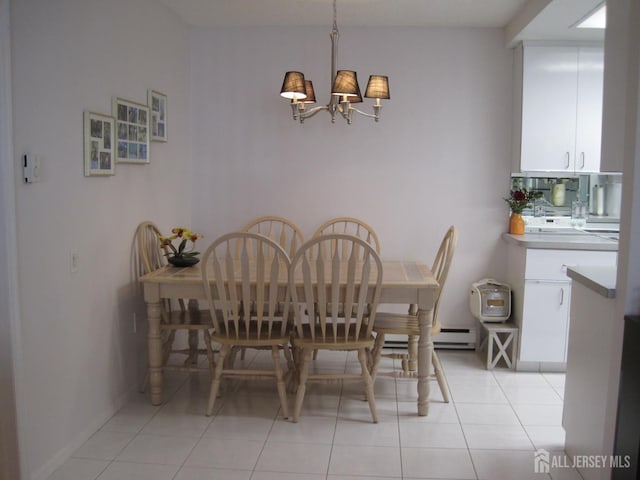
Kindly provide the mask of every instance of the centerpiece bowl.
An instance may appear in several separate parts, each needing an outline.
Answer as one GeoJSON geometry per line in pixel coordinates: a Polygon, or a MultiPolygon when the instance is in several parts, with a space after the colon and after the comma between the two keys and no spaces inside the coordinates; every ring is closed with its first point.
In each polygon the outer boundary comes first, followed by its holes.
{"type": "Polygon", "coordinates": [[[186,256],[188,257],[180,256],[182,257],[174,256],[169,256],[167,259],[170,264],[177,267],[189,267],[195,265],[199,262],[199,258],[192,256],[186,256]]]}

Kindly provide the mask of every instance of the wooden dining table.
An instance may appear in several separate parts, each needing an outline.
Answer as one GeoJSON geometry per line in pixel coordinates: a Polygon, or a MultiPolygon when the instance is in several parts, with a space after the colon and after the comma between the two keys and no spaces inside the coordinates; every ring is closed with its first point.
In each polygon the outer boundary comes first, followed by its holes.
{"type": "MultiPolygon", "coordinates": [[[[419,261],[383,261],[383,274],[381,294],[379,304],[417,304],[420,333],[418,348],[417,389],[418,397],[417,404],[419,416],[428,416],[430,386],[429,380],[432,364],[433,341],[431,337],[432,315],[438,283],[427,265],[419,261]]],[[[192,267],[182,268],[167,266],[141,276],[140,281],[143,285],[144,300],[147,308],[148,332],[148,359],[150,378],[150,388],[151,404],[156,405],[162,404],[163,394],[162,341],[160,328],[162,299],[188,299],[205,300],[200,264],[192,267]]]]}

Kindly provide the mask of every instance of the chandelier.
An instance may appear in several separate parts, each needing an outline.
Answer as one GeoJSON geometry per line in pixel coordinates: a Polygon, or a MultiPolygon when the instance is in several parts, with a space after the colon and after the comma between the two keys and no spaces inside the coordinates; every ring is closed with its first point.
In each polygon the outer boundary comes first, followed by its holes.
{"type": "Polygon", "coordinates": [[[334,124],[337,112],[351,125],[353,112],[372,118],[378,123],[382,106],[381,99],[390,99],[388,80],[388,76],[378,75],[370,75],[364,97],[376,99],[373,108],[373,114],[366,113],[352,106],[363,101],[356,72],[351,70],[337,70],[337,49],[338,37],[336,0],[333,0],[333,27],[330,35],[331,41],[331,74],[332,84],[330,100],[327,105],[314,107],[307,109],[307,104],[312,104],[316,102],[312,81],[305,79],[304,74],[298,71],[288,71],[285,75],[280,94],[281,96],[290,100],[294,120],[299,120],[302,125],[306,118],[310,118],[320,111],[328,111],[331,116],[331,120],[334,124]]]}

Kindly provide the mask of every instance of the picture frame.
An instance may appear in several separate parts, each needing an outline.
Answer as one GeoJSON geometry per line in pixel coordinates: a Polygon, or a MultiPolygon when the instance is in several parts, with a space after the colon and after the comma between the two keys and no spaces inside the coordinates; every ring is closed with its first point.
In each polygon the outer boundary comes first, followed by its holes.
{"type": "Polygon", "coordinates": [[[89,111],[83,111],[84,136],[84,176],[108,176],[115,175],[115,119],[111,116],[89,111]]]}
{"type": "Polygon", "coordinates": [[[113,97],[112,102],[112,114],[115,120],[116,136],[116,162],[121,163],[146,164],[150,164],[150,155],[149,146],[150,142],[149,119],[149,109],[147,105],[117,97],[113,97]]]}
{"type": "Polygon", "coordinates": [[[150,117],[151,139],[154,141],[165,142],[168,140],[167,123],[168,116],[167,107],[167,96],[162,93],[148,88],[147,96],[148,106],[150,110],[151,119],[150,117]]]}

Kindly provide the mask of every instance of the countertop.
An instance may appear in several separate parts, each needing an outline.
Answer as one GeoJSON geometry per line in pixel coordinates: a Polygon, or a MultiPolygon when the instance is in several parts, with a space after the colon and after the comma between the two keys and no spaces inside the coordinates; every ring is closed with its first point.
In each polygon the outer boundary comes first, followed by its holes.
{"type": "Polygon", "coordinates": [[[614,299],[616,294],[616,283],[617,267],[593,266],[569,266],[567,269],[567,276],[575,282],[579,283],[599,294],[607,298],[614,299]]]}
{"type": "Polygon", "coordinates": [[[571,233],[567,234],[555,233],[526,233],[522,235],[514,235],[507,233],[503,233],[502,237],[506,242],[526,248],[541,249],[568,250],[618,251],[618,241],[607,237],[606,235],[582,233],[578,234],[571,233]]]}

